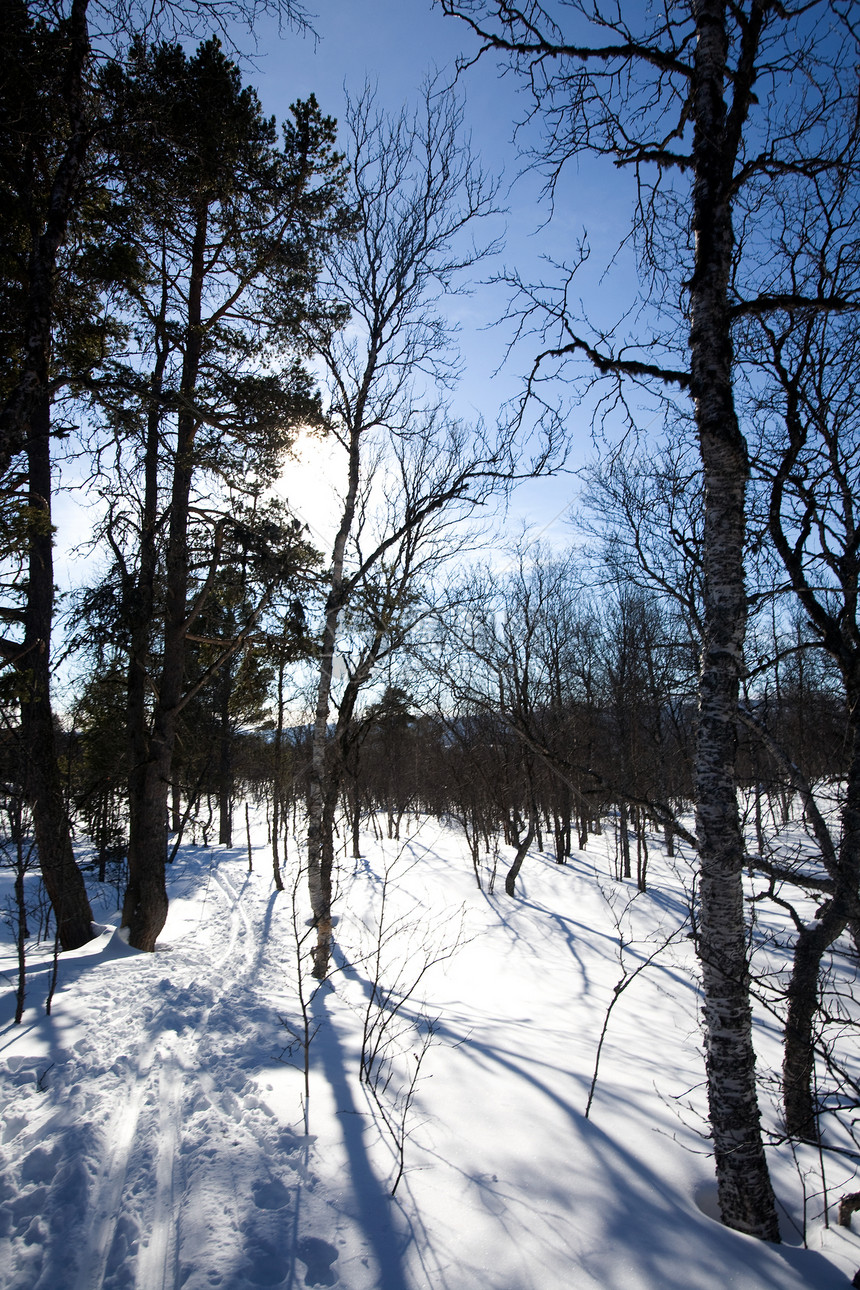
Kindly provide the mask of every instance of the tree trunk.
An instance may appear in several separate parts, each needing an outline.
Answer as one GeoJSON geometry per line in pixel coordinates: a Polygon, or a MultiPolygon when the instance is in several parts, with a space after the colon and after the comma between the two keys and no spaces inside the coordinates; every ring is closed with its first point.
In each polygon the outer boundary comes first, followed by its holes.
{"type": "Polygon", "coordinates": [[[620,877],[627,879],[632,877],[629,831],[629,819],[627,802],[623,800],[619,804],[619,833],[621,853],[621,870],[620,877]]]}
{"type": "Polygon", "coordinates": [[[308,832],[308,859],[309,891],[317,932],[313,974],[319,981],[325,978],[331,953],[332,920],[331,903],[334,857],[335,818],[349,745],[349,731],[358,697],[377,661],[384,638],[383,630],[378,628],[360,663],[355,667],[340,699],[335,730],[329,739],[326,719],[331,691],[332,667],[339,609],[327,616],[324,653],[331,650],[327,663],[324,655],[321,663],[317,716],[314,732],[311,772],[309,777],[308,832]]]}
{"type": "Polygon", "coordinates": [[[829,915],[806,926],[799,932],[794,948],[792,973],[788,991],[788,1008],[784,1037],[783,1080],[783,1096],[786,1130],[789,1136],[812,1142],[818,1141],[817,1114],[813,1094],[813,1079],[815,1055],[814,1040],[814,1020],[818,1005],[819,970],[823,954],[847,924],[847,920],[836,915],[830,902],[829,915]]]}
{"type": "Polygon", "coordinates": [[[325,980],[331,953],[331,901],[334,854],[333,836],[336,804],[339,796],[347,748],[347,733],[361,688],[372,672],[384,640],[383,628],[379,627],[360,664],[353,670],[340,702],[334,736],[329,739],[328,720],[333,680],[334,658],[341,613],[348,597],[348,588],[344,575],[346,544],[353,524],[360,473],[360,430],[353,428],[350,435],[348,486],[340,525],[334,544],[329,593],[327,597],[308,785],[308,872],[309,892],[317,933],[313,973],[316,979],[325,980]]]}
{"type": "Polygon", "coordinates": [[[635,817],[636,823],[637,853],[637,889],[644,893],[647,888],[648,851],[646,830],[647,824],[644,814],[641,809],[637,808],[635,817]]]}
{"type": "Polygon", "coordinates": [[[313,974],[319,981],[326,978],[331,948],[331,905],[333,845],[330,829],[331,817],[325,806],[332,752],[328,746],[328,715],[332,680],[334,647],[339,609],[335,609],[327,615],[317,692],[317,708],[312,740],[311,761],[308,788],[308,882],[310,902],[317,933],[317,942],[313,955],[313,974]]]}
{"type": "Polygon", "coordinates": [[[166,879],[168,794],[171,780],[177,724],[184,675],[187,586],[187,524],[191,471],[179,463],[190,451],[189,437],[181,435],[174,484],[166,585],[167,605],[161,673],[146,760],[135,779],[137,801],[130,805],[129,884],[123,909],[123,921],[130,929],[129,943],[135,948],[152,952],[167,915],[166,879]]]}
{"type": "MultiPolygon", "coordinates": [[[[692,86],[694,181],[693,224],[696,240],[695,267],[691,288],[691,383],[703,470],[705,496],[704,565],[704,642],[699,688],[699,716],[696,759],[697,829],[700,863],[700,952],[703,980],[706,1070],[720,1209],[725,1225],[759,1238],[778,1242],[779,1228],[761,1134],[756,1087],[742,880],[745,851],[736,796],[736,719],[746,615],[743,557],[747,455],[734,408],[732,381],[733,353],[727,291],[734,249],[729,190],[738,140],[730,134],[744,120],[752,85],[734,84],[736,122],[727,122],[725,99],[727,38],[725,4],[717,0],[695,0],[697,39],[692,86]]],[[[748,36],[751,51],[756,51],[763,12],[753,5],[748,36]]]]}
{"type": "Polygon", "coordinates": [[[835,889],[816,919],[800,931],[795,944],[784,1039],[783,1082],[783,1100],[787,1133],[791,1136],[811,1141],[819,1140],[813,1084],[815,1053],[814,1022],[819,1003],[819,986],[821,962],[828,949],[849,925],[857,906],[860,883],[860,726],[853,686],[846,686],[850,709],[854,719],[852,758],[847,777],[846,800],[842,815],[842,834],[835,873],[831,872],[835,889]]]}
{"type": "MultiPolygon", "coordinates": [[[[332,927],[332,882],[334,866],[334,818],[337,795],[337,785],[328,784],[322,797],[315,841],[318,863],[312,871],[309,863],[309,891],[317,935],[317,941],[313,951],[313,976],[319,980],[325,980],[331,955],[332,927]]],[[[311,833],[309,828],[309,853],[310,857],[311,833]]]]}
{"type": "Polygon", "coordinates": [[[354,519],[360,472],[360,415],[358,425],[351,428],[349,443],[348,483],[340,525],[335,539],[321,650],[308,786],[308,879],[310,900],[317,931],[317,945],[314,952],[314,976],[321,981],[326,976],[331,949],[331,905],[333,845],[330,829],[334,819],[325,806],[334,769],[328,742],[328,722],[333,676],[334,660],[340,617],[346,598],[344,575],[346,546],[354,519]]]}
{"type": "MultiPolygon", "coordinates": [[[[525,834],[516,841],[517,848],[515,857],[505,877],[505,893],[510,897],[515,896],[515,883],[527,853],[534,839],[536,831],[536,812],[532,809],[529,815],[528,827],[525,834]]],[[[517,834],[519,834],[519,820],[516,821],[517,834]]]]}
{"type": "Polygon", "coordinates": [[[183,824],[183,817],[180,784],[174,776],[171,785],[171,832],[178,833],[181,831],[183,824]]]}
{"type": "Polygon", "coordinates": [[[192,250],[181,391],[183,409],[178,413],[176,450],[171,493],[169,532],[165,576],[165,615],[161,671],[149,737],[142,764],[134,765],[130,785],[136,800],[129,803],[129,882],[123,907],[123,924],[129,927],[129,945],[151,952],[166,919],[168,906],[165,876],[167,856],[167,812],[178,717],[182,698],[188,618],[188,518],[194,466],[193,455],[197,426],[193,406],[202,349],[202,295],[205,272],[204,258],[207,230],[207,211],[205,207],[198,214],[192,250]]]}
{"type": "MultiPolygon", "coordinates": [[[[284,891],[279,852],[279,834],[282,796],[282,779],[284,708],[284,689],[283,685],[285,664],[283,654],[278,659],[277,719],[274,740],[272,826],[272,849],[273,875],[276,891],[284,891]]],[[[284,812],[285,833],[288,822],[286,810],[284,812]]]]}
{"type": "Polygon", "coordinates": [[[31,432],[31,423],[42,415],[41,409],[49,398],[49,376],[54,327],[54,299],[58,252],[64,242],[79,190],[81,175],[91,139],[86,110],[84,77],[90,53],[87,13],[89,0],[72,0],[68,26],[68,61],[65,79],[65,96],[69,117],[69,134],[52,183],[43,230],[36,240],[30,256],[24,354],[21,373],[0,411],[0,475],[5,474],[14,456],[23,449],[31,432]]]}
{"type": "Polygon", "coordinates": [[[74,860],[68,819],[56,753],[54,723],[50,697],[50,646],[54,599],[53,556],[53,535],[51,525],[50,401],[44,392],[31,419],[28,449],[30,528],[27,597],[25,612],[25,635],[21,666],[25,682],[21,702],[21,734],[25,758],[25,791],[31,810],[42,877],[55,915],[60,945],[63,950],[75,949],[92,939],[92,914],[82,876],[74,860]]]}
{"type": "Polygon", "coordinates": [[[233,846],[233,733],[230,721],[230,701],[233,677],[233,666],[231,661],[224,664],[219,681],[220,694],[219,739],[219,842],[228,848],[233,846]]]}
{"type": "Polygon", "coordinates": [[[361,859],[360,840],[361,806],[361,797],[357,779],[356,777],[352,797],[352,808],[351,812],[352,822],[352,859],[361,859]]]}
{"type": "MultiPolygon", "coordinates": [[[[166,888],[145,872],[145,855],[159,844],[160,835],[157,815],[157,768],[151,765],[151,733],[149,729],[148,697],[157,564],[158,482],[161,418],[160,402],[169,348],[163,337],[166,309],[166,288],[163,292],[156,343],[157,353],[155,366],[150,381],[150,405],[148,409],[144,458],[144,493],[137,575],[134,592],[126,702],[129,755],[128,794],[129,824],[128,883],[123,902],[122,922],[137,939],[139,932],[143,942],[139,948],[152,948],[166,916],[167,903],[166,888]],[[148,900],[154,901],[152,918],[141,912],[148,900]],[[154,796],[156,804],[147,806],[154,796]]],[[[166,855],[167,833],[165,826],[163,844],[166,855]]]]}
{"type": "Polygon", "coordinates": [[[83,76],[89,56],[86,0],[74,0],[70,12],[66,96],[71,131],[52,183],[44,229],[35,241],[30,256],[24,356],[21,375],[0,412],[0,473],[5,473],[13,456],[27,446],[31,521],[24,650],[21,661],[25,679],[21,708],[22,737],[26,751],[25,786],[31,807],[42,876],[55,913],[60,947],[68,951],[90,940],[92,916],[82,876],[75,864],[57,760],[50,694],[50,642],[54,602],[51,518],[50,395],[49,386],[54,325],[54,282],[58,252],[65,238],[89,141],[85,120],[83,76]]]}
{"type": "Polygon", "coordinates": [[[129,803],[129,877],[123,904],[122,922],[129,930],[129,943],[140,950],[152,951],[166,920],[168,905],[165,878],[165,868],[167,848],[167,781],[163,771],[168,758],[158,755],[159,745],[154,733],[151,742],[152,750],[146,763],[137,769],[134,778],[134,794],[129,803]]]}

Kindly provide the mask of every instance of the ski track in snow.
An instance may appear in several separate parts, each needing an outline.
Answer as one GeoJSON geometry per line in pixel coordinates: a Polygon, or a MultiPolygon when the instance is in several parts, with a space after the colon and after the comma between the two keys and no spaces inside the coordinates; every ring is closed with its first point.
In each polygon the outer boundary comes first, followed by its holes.
{"type": "Polygon", "coordinates": [[[147,1231],[149,1238],[139,1244],[135,1282],[136,1290],[166,1290],[181,1285],[177,1264],[178,1244],[176,1192],[184,1114],[183,1079],[197,1080],[200,1042],[215,998],[237,966],[241,966],[240,981],[250,966],[248,943],[249,922],[229,881],[212,868],[210,874],[211,887],[225,900],[229,917],[229,933],[221,952],[213,960],[207,978],[211,983],[197,1001],[199,1021],[193,1025],[191,1007],[180,1014],[171,1000],[153,1018],[149,1033],[162,1037],[151,1041],[132,1074],[117,1112],[105,1135],[110,1149],[93,1203],[99,1219],[81,1258],[77,1290],[104,1285],[108,1260],[120,1234],[120,1248],[127,1240],[127,1230],[147,1231]],[[158,1147],[153,1167],[155,1187],[150,1211],[129,1217],[122,1204],[132,1151],[154,1141],[158,1147]],[[241,965],[235,963],[237,942],[242,948],[241,965]],[[181,1051],[178,1031],[182,1032],[181,1051]]]}
{"type": "Polygon", "coordinates": [[[167,1051],[159,1051],[157,1157],[155,1167],[156,1186],[153,1209],[148,1221],[149,1241],[142,1249],[138,1259],[136,1282],[137,1290],[167,1290],[180,1285],[177,1266],[178,1238],[175,1177],[179,1155],[181,1111],[181,1075],[176,1054],[168,1040],[167,1051]]]}
{"type": "MultiPolygon", "coordinates": [[[[308,1183],[305,1139],[280,1123],[259,1097],[259,1084],[242,1069],[245,1044],[263,1019],[274,1060],[280,1039],[276,1010],[259,985],[266,967],[258,958],[253,925],[235,881],[211,864],[206,901],[218,900],[218,918],[206,906],[205,935],[186,925],[178,943],[155,955],[123,957],[70,985],[85,995],[102,990],[111,999],[110,1052],[93,1053],[98,1037],[89,1035],[69,1051],[59,1050],[44,1080],[45,1110],[34,1115],[33,1086],[48,1063],[7,1063],[18,1093],[6,1101],[0,1146],[0,1203],[15,1194],[0,1232],[0,1286],[13,1290],[162,1290],[275,1285],[295,1276],[294,1255],[284,1258],[281,1228],[298,1214],[300,1192],[308,1183]],[[44,1216],[41,1211],[66,1170],[65,1203],[44,1216]],[[233,1251],[233,1265],[224,1262],[224,1247],[233,1251]],[[235,1033],[236,1018],[243,1018],[244,1035],[235,1033]],[[5,1280],[4,1264],[16,1270],[5,1280]]],[[[328,1285],[324,1259],[310,1234],[297,1244],[328,1285]]],[[[332,1265],[338,1249],[320,1241],[332,1265]]]]}

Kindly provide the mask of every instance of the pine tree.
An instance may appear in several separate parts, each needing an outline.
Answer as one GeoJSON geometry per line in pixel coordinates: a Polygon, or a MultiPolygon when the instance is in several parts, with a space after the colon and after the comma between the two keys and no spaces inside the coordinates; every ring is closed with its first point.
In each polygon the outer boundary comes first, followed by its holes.
{"type": "MultiPolygon", "coordinates": [[[[108,413],[121,451],[130,456],[107,520],[128,615],[130,780],[129,884],[123,914],[133,946],[151,950],[165,919],[166,806],[179,717],[190,698],[184,677],[188,635],[194,631],[226,554],[225,537],[236,528],[230,497],[258,493],[272,481],[297,424],[319,421],[319,406],[295,339],[298,326],[316,306],[314,288],[320,244],[337,238],[348,222],[340,205],[341,162],[333,147],[334,123],[321,114],[314,98],[294,105],[279,147],[275,122],[264,116],[254,90],[242,86],[238,70],[213,39],[189,56],[177,45],[134,45],[127,66],[107,69],[103,86],[112,108],[112,136],[126,194],[141,219],[140,243],[149,268],[145,289],[135,292],[129,308],[140,351],[114,370],[108,413]]],[[[294,543],[290,535],[272,547],[273,557],[294,543]]]]}

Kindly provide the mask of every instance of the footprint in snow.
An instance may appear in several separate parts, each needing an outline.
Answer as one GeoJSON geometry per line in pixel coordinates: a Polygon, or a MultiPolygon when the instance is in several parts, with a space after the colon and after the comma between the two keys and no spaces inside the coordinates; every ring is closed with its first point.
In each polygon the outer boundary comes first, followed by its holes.
{"type": "Polygon", "coordinates": [[[304,1237],[297,1244],[297,1255],[306,1266],[305,1285],[310,1286],[334,1286],[339,1280],[333,1265],[338,1257],[338,1250],[328,1242],[315,1237],[304,1237]]]}
{"type": "Polygon", "coordinates": [[[252,1285],[264,1287],[281,1285],[287,1275],[288,1269],[286,1262],[277,1249],[264,1241],[258,1240],[255,1245],[253,1259],[245,1274],[246,1278],[252,1285]]]}
{"type": "Polygon", "coordinates": [[[290,1199],[290,1193],[284,1184],[279,1179],[275,1179],[255,1184],[253,1188],[254,1203],[258,1209],[267,1210],[278,1210],[286,1207],[290,1199]]]}

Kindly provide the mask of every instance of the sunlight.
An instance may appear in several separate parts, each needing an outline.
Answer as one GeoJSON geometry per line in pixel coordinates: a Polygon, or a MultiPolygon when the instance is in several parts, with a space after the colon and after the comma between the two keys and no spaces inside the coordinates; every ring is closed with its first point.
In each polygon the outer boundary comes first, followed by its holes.
{"type": "Polygon", "coordinates": [[[339,512],[338,499],[338,482],[344,470],[343,451],[332,436],[324,438],[309,431],[302,431],[298,437],[275,487],[275,492],[286,500],[293,514],[308,527],[313,542],[325,552],[329,551],[335,534],[339,512]]]}

